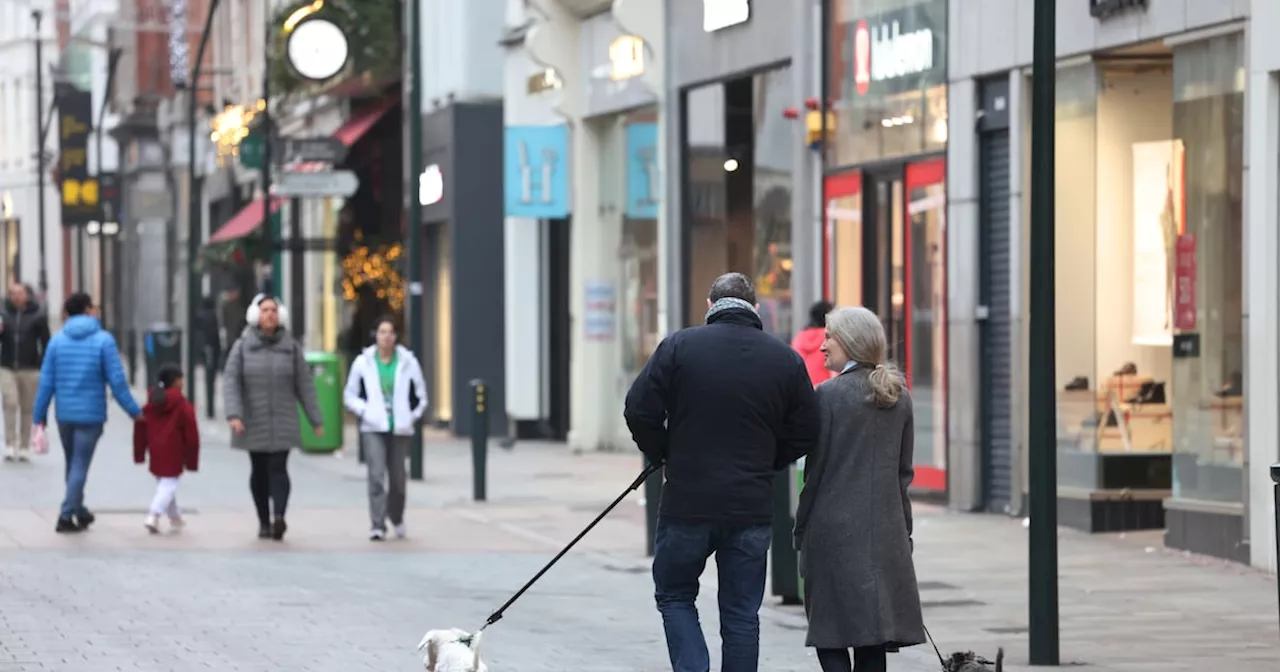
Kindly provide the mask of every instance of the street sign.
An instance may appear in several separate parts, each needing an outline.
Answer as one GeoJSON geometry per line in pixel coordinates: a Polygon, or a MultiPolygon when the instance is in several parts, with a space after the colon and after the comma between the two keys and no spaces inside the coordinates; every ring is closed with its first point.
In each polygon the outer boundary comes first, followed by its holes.
{"type": "Polygon", "coordinates": [[[240,142],[238,146],[238,155],[240,164],[245,168],[256,169],[261,169],[265,152],[265,134],[260,127],[251,131],[240,142]]]}
{"type": "Polygon", "coordinates": [[[317,162],[336,165],[341,163],[347,156],[347,147],[340,141],[334,138],[326,136],[307,138],[288,138],[284,140],[284,150],[281,162],[286,165],[297,163],[317,162]]]}
{"type": "Polygon", "coordinates": [[[342,171],[316,172],[291,172],[282,174],[277,182],[272,185],[272,193],[277,196],[286,197],[323,197],[328,196],[349,197],[355,193],[359,185],[358,179],[352,171],[342,171]]]}

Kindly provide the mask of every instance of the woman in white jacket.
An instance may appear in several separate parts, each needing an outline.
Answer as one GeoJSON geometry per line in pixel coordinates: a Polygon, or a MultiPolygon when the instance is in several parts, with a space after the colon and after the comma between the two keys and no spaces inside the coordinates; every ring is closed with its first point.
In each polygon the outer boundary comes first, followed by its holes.
{"type": "Polygon", "coordinates": [[[406,531],[403,519],[406,500],[406,460],[415,425],[420,421],[428,405],[425,382],[419,362],[410,350],[398,345],[395,320],[384,316],[377,323],[376,344],[365,349],[352,364],[344,391],[345,407],[360,418],[361,445],[368,470],[368,487],[371,521],[370,540],[380,541],[386,538],[386,523],[389,519],[398,538],[404,538],[406,531]]]}

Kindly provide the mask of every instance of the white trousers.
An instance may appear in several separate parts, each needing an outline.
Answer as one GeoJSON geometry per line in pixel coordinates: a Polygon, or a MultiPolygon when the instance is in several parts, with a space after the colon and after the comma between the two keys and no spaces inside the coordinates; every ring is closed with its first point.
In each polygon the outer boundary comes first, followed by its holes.
{"type": "Polygon", "coordinates": [[[152,515],[167,515],[172,518],[179,518],[180,514],[176,501],[176,493],[180,479],[176,477],[162,477],[158,479],[156,490],[149,510],[152,515]]]}

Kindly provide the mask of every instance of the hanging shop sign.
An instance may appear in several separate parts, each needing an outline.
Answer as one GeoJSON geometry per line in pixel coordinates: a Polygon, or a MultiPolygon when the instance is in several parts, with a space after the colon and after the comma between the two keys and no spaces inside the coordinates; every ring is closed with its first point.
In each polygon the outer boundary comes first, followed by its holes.
{"type": "Polygon", "coordinates": [[[568,129],[565,124],[551,126],[509,126],[505,128],[504,149],[504,186],[506,215],[510,217],[537,219],[561,219],[569,215],[568,179],[568,129]]]}
{"type": "Polygon", "coordinates": [[[586,116],[597,116],[656,103],[656,97],[642,79],[648,67],[648,45],[639,37],[623,33],[609,12],[586,20],[582,25],[582,71],[585,75],[586,103],[586,116]]]}
{"type": "Polygon", "coordinates": [[[946,2],[935,1],[854,21],[852,27],[851,64],[853,87],[858,96],[900,93],[945,83],[946,66],[945,49],[946,2]]]}
{"type": "Polygon", "coordinates": [[[89,135],[92,129],[92,93],[68,84],[61,84],[57,89],[59,156],[57,167],[57,177],[60,184],[62,221],[64,226],[83,226],[99,218],[100,204],[98,179],[89,172],[87,157],[89,135]]]}
{"type": "Polygon", "coordinates": [[[419,177],[418,192],[420,205],[427,206],[439,203],[443,200],[444,190],[443,174],[438,164],[432,164],[425,169],[419,177]]]}
{"type": "Polygon", "coordinates": [[[631,219],[657,219],[660,200],[661,176],[658,165],[657,140],[657,123],[634,123],[626,126],[626,147],[627,155],[626,178],[627,201],[626,206],[626,216],[631,219]]]}
{"type": "Polygon", "coordinates": [[[749,0],[703,0],[703,26],[704,32],[711,33],[733,26],[745,23],[750,19],[750,5],[749,0]]]}
{"type": "Polygon", "coordinates": [[[1105,20],[1126,12],[1145,12],[1148,8],[1149,0],[1088,0],[1090,15],[1099,20],[1105,20]]]}

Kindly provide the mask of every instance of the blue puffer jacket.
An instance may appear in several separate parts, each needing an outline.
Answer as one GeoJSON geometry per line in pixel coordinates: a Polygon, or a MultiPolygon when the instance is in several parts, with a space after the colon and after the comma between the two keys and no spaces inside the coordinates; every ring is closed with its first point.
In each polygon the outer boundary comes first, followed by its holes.
{"type": "Polygon", "coordinates": [[[113,395],[122,408],[132,417],[137,417],[141,410],[132,395],[120,360],[117,345],[111,334],[103,330],[97,317],[78,315],[66,320],[62,330],[51,339],[45,352],[34,409],[34,423],[46,424],[49,404],[57,395],[56,419],[59,423],[80,424],[105,424],[107,417],[106,385],[110,385],[113,395]]]}

